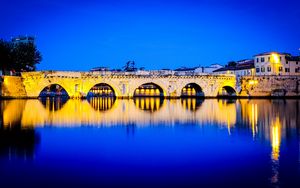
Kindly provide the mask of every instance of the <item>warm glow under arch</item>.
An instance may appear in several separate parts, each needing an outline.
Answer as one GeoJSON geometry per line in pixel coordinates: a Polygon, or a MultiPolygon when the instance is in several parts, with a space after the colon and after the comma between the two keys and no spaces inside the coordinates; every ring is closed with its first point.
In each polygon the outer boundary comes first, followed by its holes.
{"type": "Polygon", "coordinates": [[[162,88],[158,85],[152,82],[148,82],[150,83],[145,83],[141,85],[137,88],[135,90],[133,96],[136,97],[164,97],[164,92],[162,88]]]}
{"type": "Polygon", "coordinates": [[[198,84],[194,83],[189,83],[187,84],[182,88],[181,93],[181,97],[204,97],[204,93],[202,89],[198,84]]]}
{"type": "Polygon", "coordinates": [[[106,83],[100,83],[96,84],[88,91],[87,96],[88,97],[116,97],[116,95],[115,91],[112,86],[106,83]]]}
{"type": "Polygon", "coordinates": [[[59,84],[53,83],[55,84],[51,84],[45,87],[40,91],[39,96],[40,97],[69,97],[69,95],[65,88],[63,87],[59,84]]]}
{"type": "Polygon", "coordinates": [[[229,86],[224,86],[220,88],[218,92],[218,97],[235,97],[237,96],[237,92],[236,91],[233,87],[229,86]]]}

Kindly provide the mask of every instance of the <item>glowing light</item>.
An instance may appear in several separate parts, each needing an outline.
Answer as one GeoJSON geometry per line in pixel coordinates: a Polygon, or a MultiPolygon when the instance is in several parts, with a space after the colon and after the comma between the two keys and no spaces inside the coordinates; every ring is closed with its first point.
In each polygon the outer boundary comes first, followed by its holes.
{"type": "Polygon", "coordinates": [[[249,83],[249,85],[253,85],[258,83],[258,81],[256,80],[250,80],[249,83]]]}
{"type": "Polygon", "coordinates": [[[103,98],[94,97],[90,101],[84,100],[68,100],[65,102],[54,102],[51,98],[47,99],[43,102],[38,100],[15,100],[7,101],[3,113],[3,122],[4,126],[22,125],[22,127],[37,127],[49,125],[61,127],[72,126],[70,127],[87,125],[96,126],[111,126],[119,124],[127,124],[133,122],[140,126],[149,125],[149,122],[167,122],[171,123],[175,121],[184,122],[192,120],[201,124],[208,122],[216,122],[219,126],[226,127],[230,130],[236,123],[236,105],[225,101],[207,100],[197,105],[197,99],[191,98],[187,100],[177,100],[167,101],[160,98],[139,98],[132,100],[119,100],[107,97],[103,98]],[[158,111],[154,116],[148,113],[158,111]]]}
{"type": "Polygon", "coordinates": [[[274,63],[280,63],[280,56],[278,54],[274,53],[272,54],[271,55],[271,62],[274,63]]]}
{"type": "Polygon", "coordinates": [[[276,119],[272,126],[271,133],[272,141],[271,139],[272,149],[272,159],[277,161],[279,158],[280,147],[281,131],[281,125],[278,117],[276,117],[276,119]]]}

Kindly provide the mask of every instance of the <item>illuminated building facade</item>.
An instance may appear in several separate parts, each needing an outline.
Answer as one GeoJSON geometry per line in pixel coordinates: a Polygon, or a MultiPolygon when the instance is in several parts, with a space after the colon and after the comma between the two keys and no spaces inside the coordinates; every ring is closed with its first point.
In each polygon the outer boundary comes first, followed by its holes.
{"type": "Polygon", "coordinates": [[[255,55],[254,58],[255,65],[256,75],[300,75],[300,56],[290,56],[292,55],[288,53],[270,52],[266,52],[268,53],[263,53],[255,55]]]}

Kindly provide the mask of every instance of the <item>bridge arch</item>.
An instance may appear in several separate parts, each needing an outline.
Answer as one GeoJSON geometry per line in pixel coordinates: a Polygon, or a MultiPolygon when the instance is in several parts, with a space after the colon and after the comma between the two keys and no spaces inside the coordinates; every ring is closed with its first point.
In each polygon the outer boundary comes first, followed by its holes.
{"type": "Polygon", "coordinates": [[[153,82],[146,82],[148,83],[144,83],[135,88],[133,93],[133,97],[162,97],[166,96],[166,93],[163,88],[159,85],[153,82]]]}
{"type": "Polygon", "coordinates": [[[237,95],[237,93],[235,89],[233,89],[235,88],[229,85],[225,85],[221,87],[218,89],[217,97],[236,97],[237,95]]]}
{"type": "Polygon", "coordinates": [[[39,92],[38,97],[68,97],[70,96],[66,89],[60,84],[54,83],[43,87],[39,92]]]}
{"type": "Polygon", "coordinates": [[[106,83],[99,83],[97,84],[96,84],[90,88],[90,89],[87,93],[87,97],[116,97],[116,93],[114,88],[110,85],[106,83]]]}
{"type": "Polygon", "coordinates": [[[184,98],[189,97],[204,97],[204,93],[200,85],[196,83],[189,83],[185,85],[181,90],[181,94],[180,96],[184,98]]]}

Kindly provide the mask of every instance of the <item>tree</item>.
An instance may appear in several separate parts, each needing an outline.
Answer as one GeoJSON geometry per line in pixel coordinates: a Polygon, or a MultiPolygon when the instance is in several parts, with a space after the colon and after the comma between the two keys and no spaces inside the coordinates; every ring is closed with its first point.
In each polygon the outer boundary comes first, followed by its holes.
{"type": "Polygon", "coordinates": [[[36,69],[36,64],[40,63],[42,59],[42,55],[41,54],[34,44],[34,43],[30,42],[22,43],[22,42],[15,44],[0,39],[0,67],[2,71],[8,70],[11,71],[15,71],[19,72],[24,71],[35,71],[36,69]]]}
{"type": "Polygon", "coordinates": [[[229,61],[231,62],[228,62],[227,66],[230,67],[234,67],[238,64],[234,61],[229,61]]]}
{"type": "Polygon", "coordinates": [[[13,67],[16,71],[20,72],[25,71],[35,71],[36,69],[36,64],[38,64],[41,62],[42,58],[41,53],[37,50],[36,46],[32,43],[21,43],[14,45],[14,46],[12,50],[13,66],[13,67]]]}
{"type": "Polygon", "coordinates": [[[0,40],[0,68],[2,71],[9,70],[12,68],[12,53],[11,55],[12,44],[1,39],[0,40]]]}
{"type": "Polygon", "coordinates": [[[128,61],[123,68],[125,72],[126,71],[131,72],[133,71],[136,71],[137,69],[135,66],[135,62],[133,61],[128,61]]]}

